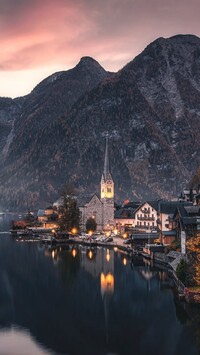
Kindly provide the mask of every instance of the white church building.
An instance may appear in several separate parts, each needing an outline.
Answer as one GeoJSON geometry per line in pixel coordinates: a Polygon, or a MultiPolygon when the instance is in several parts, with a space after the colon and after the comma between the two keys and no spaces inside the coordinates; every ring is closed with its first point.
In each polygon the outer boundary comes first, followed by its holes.
{"type": "Polygon", "coordinates": [[[108,137],[106,137],[106,144],[103,173],[101,178],[100,189],[100,197],[97,193],[86,197],[82,197],[79,199],[79,207],[81,214],[81,221],[80,226],[82,230],[85,230],[86,221],[90,218],[94,218],[97,224],[97,230],[111,230],[114,226],[114,182],[110,171],[109,162],[109,156],[108,137]]]}

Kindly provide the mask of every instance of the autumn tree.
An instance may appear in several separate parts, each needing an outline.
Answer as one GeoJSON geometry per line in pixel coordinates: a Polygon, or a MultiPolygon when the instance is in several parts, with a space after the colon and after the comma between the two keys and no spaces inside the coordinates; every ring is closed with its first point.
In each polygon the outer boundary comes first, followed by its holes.
{"type": "Polygon", "coordinates": [[[59,209],[59,216],[60,214],[59,223],[60,229],[64,231],[65,230],[70,231],[75,228],[79,231],[80,216],[80,212],[78,207],[77,198],[75,194],[75,190],[73,186],[69,184],[66,184],[63,188],[61,192],[62,202],[62,204],[59,209]]]}
{"type": "Polygon", "coordinates": [[[195,275],[194,274],[194,279],[197,285],[200,286],[200,236],[190,238],[187,242],[187,248],[189,252],[190,258],[192,259],[192,263],[194,267],[195,275]]]}

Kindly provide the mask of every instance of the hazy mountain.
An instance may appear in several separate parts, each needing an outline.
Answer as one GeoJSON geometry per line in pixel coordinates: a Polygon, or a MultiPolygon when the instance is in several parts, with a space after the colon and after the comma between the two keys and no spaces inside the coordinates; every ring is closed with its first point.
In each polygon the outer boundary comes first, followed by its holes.
{"type": "Polygon", "coordinates": [[[116,186],[116,193],[118,198],[126,197],[139,199],[176,196],[187,183],[200,164],[199,148],[200,144],[200,39],[190,35],[180,35],[168,39],[160,38],[153,42],[136,58],[116,74],[109,74],[93,59],[86,57],[72,70],[54,74],[40,83],[26,99],[14,127],[13,140],[9,147],[0,175],[1,187],[0,192],[1,198],[9,204],[18,205],[28,200],[29,205],[38,204],[56,197],[61,186],[67,180],[72,180],[80,191],[98,191],[103,165],[104,148],[105,142],[103,138],[107,130],[110,136],[110,154],[112,171],[116,186]]]}

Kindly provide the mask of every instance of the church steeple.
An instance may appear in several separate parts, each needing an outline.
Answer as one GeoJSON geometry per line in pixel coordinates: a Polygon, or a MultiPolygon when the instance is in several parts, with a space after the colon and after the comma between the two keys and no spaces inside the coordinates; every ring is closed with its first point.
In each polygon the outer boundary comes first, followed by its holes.
{"type": "Polygon", "coordinates": [[[110,174],[109,159],[109,155],[108,140],[108,136],[106,136],[106,144],[105,153],[104,164],[104,168],[101,180],[101,198],[106,198],[110,199],[114,198],[114,184],[111,173],[110,174]]]}
{"type": "Polygon", "coordinates": [[[104,179],[107,180],[109,173],[110,175],[109,166],[109,159],[108,144],[108,136],[106,136],[106,147],[105,152],[104,165],[104,169],[103,173],[104,175],[104,179]]]}

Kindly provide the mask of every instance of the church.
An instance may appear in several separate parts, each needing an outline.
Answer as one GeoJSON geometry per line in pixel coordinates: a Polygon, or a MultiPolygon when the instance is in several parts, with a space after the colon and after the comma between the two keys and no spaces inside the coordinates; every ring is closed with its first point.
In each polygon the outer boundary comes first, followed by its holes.
{"type": "Polygon", "coordinates": [[[114,182],[110,171],[109,160],[109,156],[108,137],[106,137],[106,143],[104,163],[104,167],[101,179],[100,188],[100,197],[98,194],[94,194],[88,197],[83,197],[79,199],[79,207],[81,214],[81,219],[80,226],[82,230],[85,230],[86,221],[90,218],[94,218],[97,224],[97,231],[104,230],[111,230],[114,225],[114,182]]]}

